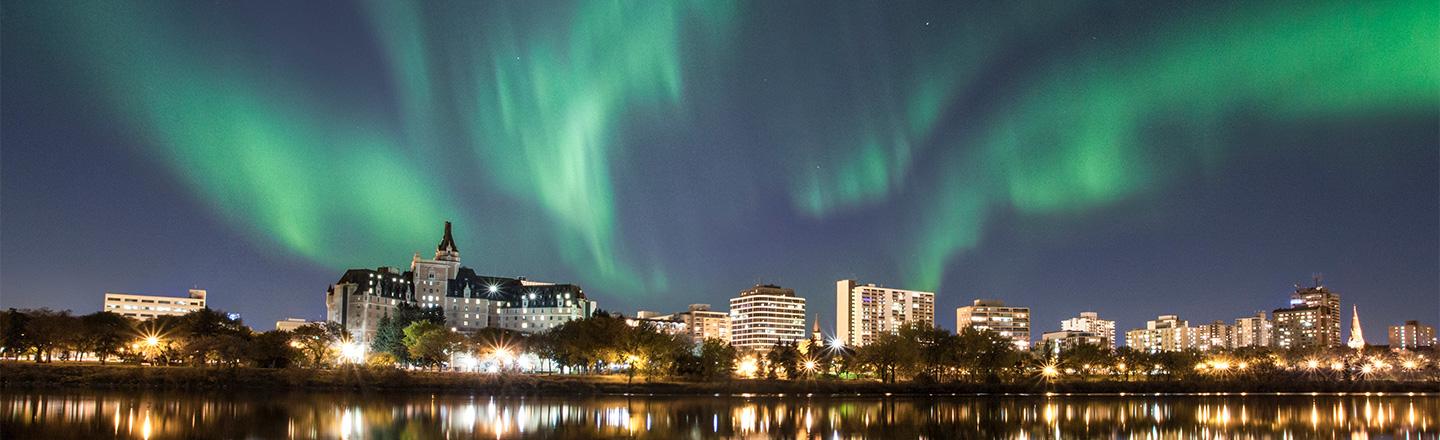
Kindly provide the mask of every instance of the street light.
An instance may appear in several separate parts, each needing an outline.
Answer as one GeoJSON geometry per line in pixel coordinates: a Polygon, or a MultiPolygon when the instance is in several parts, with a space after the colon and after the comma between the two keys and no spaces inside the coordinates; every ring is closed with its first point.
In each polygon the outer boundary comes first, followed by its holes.
{"type": "Polygon", "coordinates": [[[159,345],[160,341],[159,337],[155,335],[150,335],[145,338],[145,344],[150,347],[155,347],[159,345]]]}

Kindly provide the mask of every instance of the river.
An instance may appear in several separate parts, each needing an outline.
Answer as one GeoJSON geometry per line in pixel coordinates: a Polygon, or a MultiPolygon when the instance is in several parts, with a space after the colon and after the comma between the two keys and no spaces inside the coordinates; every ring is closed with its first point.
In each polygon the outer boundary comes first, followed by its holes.
{"type": "Polygon", "coordinates": [[[380,394],[305,392],[38,391],[0,390],[0,438],[156,438],[554,438],[630,437],[647,438],[1209,438],[1440,438],[1440,396],[1427,394],[1151,395],[990,395],[861,397],[857,396],[648,396],[498,397],[462,394],[380,394]]]}

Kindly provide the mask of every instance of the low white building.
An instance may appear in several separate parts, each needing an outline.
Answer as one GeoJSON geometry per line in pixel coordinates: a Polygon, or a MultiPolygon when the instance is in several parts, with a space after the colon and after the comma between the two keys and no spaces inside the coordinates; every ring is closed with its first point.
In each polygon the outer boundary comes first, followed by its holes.
{"type": "Polygon", "coordinates": [[[102,311],[110,312],[140,320],[147,320],[162,316],[181,316],[205,308],[207,292],[201,289],[190,289],[188,297],[176,297],[105,292],[102,311]]]}

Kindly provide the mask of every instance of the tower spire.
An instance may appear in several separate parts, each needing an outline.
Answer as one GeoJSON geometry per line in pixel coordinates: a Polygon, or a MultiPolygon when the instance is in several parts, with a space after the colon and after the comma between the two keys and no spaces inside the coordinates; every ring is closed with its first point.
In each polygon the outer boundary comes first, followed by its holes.
{"type": "Polygon", "coordinates": [[[1351,348],[1358,350],[1363,348],[1366,344],[1364,338],[1359,316],[1358,315],[1358,305],[1352,305],[1352,323],[1350,333],[1350,337],[1346,344],[1351,348]]]}
{"type": "Polygon", "coordinates": [[[459,252],[452,235],[452,227],[450,221],[444,221],[444,234],[442,240],[437,247],[436,254],[436,260],[451,261],[458,262],[460,257],[459,252]]]}

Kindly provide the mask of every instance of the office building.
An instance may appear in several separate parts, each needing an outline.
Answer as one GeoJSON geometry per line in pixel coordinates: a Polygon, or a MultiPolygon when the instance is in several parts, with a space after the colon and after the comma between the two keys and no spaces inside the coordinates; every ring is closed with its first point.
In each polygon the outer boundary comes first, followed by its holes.
{"type": "Polygon", "coordinates": [[[1269,347],[1271,343],[1272,324],[1264,311],[1257,311],[1255,316],[1236,319],[1234,327],[1234,340],[1231,344],[1233,348],[1256,347],[1269,347]]]}
{"type": "Polygon", "coordinates": [[[162,316],[181,316],[205,308],[207,292],[201,289],[189,289],[187,297],[175,297],[105,292],[102,311],[110,312],[139,320],[147,320],[162,316]]]}
{"type": "Polygon", "coordinates": [[[781,343],[797,343],[807,337],[805,325],[806,320],[805,299],[795,295],[794,290],[773,285],[756,285],[730,300],[731,334],[731,342],[737,349],[766,351],[781,343]]]}
{"type": "Polygon", "coordinates": [[[1284,349],[1334,348],[1340,346],[1340,296],[1318,283],[1313,287],[1297,287],[1290,300],[1290,307],[1272,311],[1274,322],[1272,336],[1275,346],[1284,349]]]}
{"type": "Polygon", "coordinates": [[[327,320],[341,323],[356,338],[363,342],[372,340],[380,319],[394,313],[399,304],[441,308],[445,317],[445,325],[458,332],[470,333],[489,326],[529,333],[544,331],[567,321],[590,316],[596,309],[595,302],[586,298],[580,287],[573,285],[538,282],[525,279],[480,275],[470,268],[461,266],[461,255],[452,234],[451,224],[446,222],[443,236],[432,259],[421,258],[417,252],[412,258],[410,270],[404,272],[388,267],[373,269],[351,269],[326,290],[327,320]]]}
{"type": "Polygon", "coordinates": [[[931,292],[915,291],[881,287],[874,284],[860,284],[857,280],[837,280],[836,296],[837,306],[837,336],[845,345],[855,347],[867,345],[883,334],[893,333],[906,324],[921,324],[925,326],[934,326],[935,312],[935,294],[931,292]]]}
{"type": "Polygon", "coordinates": [[[1402,349],[1411,350],[1419,348],[1432,347],[1437,345],[1435,330],[1433,326],[1420,324],[1418,321],[1410,320],[1401,325],[1388,326],[1388,337],[1390,348],[1398,350],[1402,349]]]}
{"type": "Polygon", "coordinates": [[[1068,319],[1061,321],[1061,331],[1088,333],[1104,339],[1104,345],[1114,349],[1116,344],[1115,335],[1115,321],[1100,319],[1097,312],[1083,312],[1077,317],[1068,319]]]}
{"type": "Polygon", "coordinates": [[[968,327],[991,330],[1012,341],[1019,350],[1027,350],[1030,345],[1030,311],[1028,307],[1020,307],[1006,306],[1002,300],[975,299],[971,306],[964,306],[956,309],[957,319],[957,331],[968,327]]]}
{"type": "Polygon", "coordinates": [[[1177,315],[1161,315],[1157,319],[1148,321],[1145,328],[1135,329],[1126,332],[1126,345],[1134,349],[1150,353],[1188,350],[1194,348],[1195,340],[1192,330],[1189,326],[1188,321],[1180,320],[1177,315]]]}

